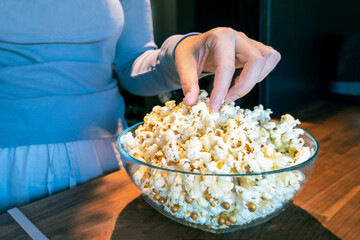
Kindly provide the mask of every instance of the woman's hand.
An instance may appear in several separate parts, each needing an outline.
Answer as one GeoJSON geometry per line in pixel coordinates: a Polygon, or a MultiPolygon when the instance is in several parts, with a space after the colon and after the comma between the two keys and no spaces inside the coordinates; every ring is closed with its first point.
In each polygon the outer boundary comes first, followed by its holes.
{"type": "Polygon", "coordinates": [[[175,51],[175,64],[181,81],[183,92],[185,96],[184,101],[185,105],[193,105],[197,100],[199,92],[198,78],[203,71],[208,72],[215,72],[214,88],[210,97],[210,107],[211,111],[218,111],[223,100],[231,102],[247,94],[253,88],[255,84],[261,81],[272,71],[279,61],[281,57],[279,53],[272,48],[254,40],[248,38],[244,33],[236,31],[230,28],[216,28],[202,34],[188,37],[179,43],[175,51]],[[235,69],[244,67],[241,73],[235,80],[235,85],[229,89],[235,69]]]}

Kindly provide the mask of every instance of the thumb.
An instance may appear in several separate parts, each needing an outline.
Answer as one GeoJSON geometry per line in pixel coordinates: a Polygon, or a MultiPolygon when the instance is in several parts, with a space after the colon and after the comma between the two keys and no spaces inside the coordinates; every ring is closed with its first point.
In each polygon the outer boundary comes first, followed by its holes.
{"type": "Polygon", "coordinates": [[[190,106],[196,103],[197,100],[199,95],[198,75],[197,66],[197,62],[195,58],[192,54],[179,53],[176,57],[176,66],[180,79],[184,96],[185,96],[184,100],[184,104],[190,106]]]}
{"type": "Polygon", "coordinates": [[[185,90],[184,86],[183,88],[184,96],[185,96],[184,100],[184,104],[190,106],[194,104],[195,104],[198,99],[199,93],[200,92],[199,88],[198,83],[195,83],[190,90],[185,90]]]}

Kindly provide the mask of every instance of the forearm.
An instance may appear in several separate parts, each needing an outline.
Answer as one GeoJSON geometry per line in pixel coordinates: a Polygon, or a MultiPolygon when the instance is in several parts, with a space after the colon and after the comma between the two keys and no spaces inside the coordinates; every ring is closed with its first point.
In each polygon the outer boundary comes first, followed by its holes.
{"type": "Polygon", "coordinates": [[[147,96],[155,95],[164,92],[181,88],[179,77],[175,67],[175,57],[174,55],[176,47],[181,40],[197,33],[192,33],[185,35],[175,35],[167,39],[161,47],[160,49],[146,51],[139,56],[134,60],[117,67],[116,71],[119,77],[122,87],[135,94],[147,96]]]}

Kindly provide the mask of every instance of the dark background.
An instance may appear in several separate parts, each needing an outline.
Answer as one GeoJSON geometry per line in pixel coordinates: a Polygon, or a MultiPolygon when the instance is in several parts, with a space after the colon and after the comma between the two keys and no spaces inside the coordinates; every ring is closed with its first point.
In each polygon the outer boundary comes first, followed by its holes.
{"type": "MultiPolygon", "coordinates": [[[[337,1],[333,0],[307,0],[297,1],[275,0],[228,0],[224,1],[206,0],[152,0],[154,31],[155,41],[159,47],[167,37],[176,34],[183,34],[191,32],[204,32],[215,27],[231,27],[236,30],[242,31],[248,36],[271,46],[281,53],[282,59],[276,68],[262,83],[257,85],[249,94],[236,103],[242,107],[250,108],[260,103],[273,110],[275,117],[318,99],[329,99],[333,101],[359,101],[359,96],[351,96],[334,94],[329,91],[329,82],[333,80],[354,81],[360,81],[360,1],[350,0],[337,1]]],[[[165,96],[145,97],[139,97],[123,92],[127,106],[126,115],[130,125],[142,120],[145,113],[151,111],[152,106],[159,104],[169,98],[181,101],[183,96],[181,90],[172,92],[165,96]]],[[[210,91],[212,87],[212,76],[200,81],[201,87],[210,91]]]]}

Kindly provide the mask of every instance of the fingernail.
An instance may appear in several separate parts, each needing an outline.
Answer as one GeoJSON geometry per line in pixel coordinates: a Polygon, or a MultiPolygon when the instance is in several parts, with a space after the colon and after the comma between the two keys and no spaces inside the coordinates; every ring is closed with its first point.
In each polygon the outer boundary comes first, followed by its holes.
{"type": "Polygon", "coordinates": [[[191,94],[189,91],[185,96],[183,101],[184,101],[185,104],[188,104],[189,103],[189,99],[191,95],[191,94]]]}
{"type": "Polygon", "coordinates": [[[237,95],[231,95],[226,98],[226,102],[231,102],[235,101],[238,97],[237,95]]]}
{"type": "Polygon", "coordinates": [[[188,102],[187,101],[189,97],[190,93],[189,91],[188,94],[187,92],[184,98],[184,102],[188,102]]]}
{"type": "Polygon", "coordinates": [[[219,101],[215,101],[212,105],[212,112],[214,112],[218,111],[221,105],[221,102],[219,101]]]}

